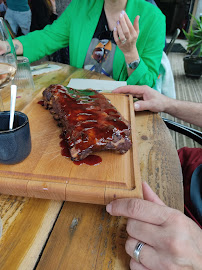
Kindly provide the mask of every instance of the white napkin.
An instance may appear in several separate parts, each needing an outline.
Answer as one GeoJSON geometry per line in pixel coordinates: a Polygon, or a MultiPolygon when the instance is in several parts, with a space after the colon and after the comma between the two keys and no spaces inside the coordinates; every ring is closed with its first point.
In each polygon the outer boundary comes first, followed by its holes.
{"type": "Polygon", "coordinates": [[[63,67],[56,65],[52,64],[48,64],[46,67],[42,68],[41,69],[39,64],[39,66],[31,66],[31,71],[33,76],[35,75],[39,75],[41,74],[50,72],[61,69],[63,67]]]}
{"type": "Polygon", "coordinates": [[[100,91],[101,92],[110,92],[115,89],[122,86],[126,86],[128,82],[124,81],[115,81],[105,80],[87,79],[71,79],[68,85],[67,86],[75,89],[79,89],[81,90],[89,88],[100,91]]]}

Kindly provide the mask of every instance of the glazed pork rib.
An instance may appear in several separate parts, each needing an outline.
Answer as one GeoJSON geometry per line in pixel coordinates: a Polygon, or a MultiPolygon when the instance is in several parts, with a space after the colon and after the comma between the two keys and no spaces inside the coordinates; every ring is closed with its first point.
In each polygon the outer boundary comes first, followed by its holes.
{"type": "Polygon", "coordinates": [[[94,152],[105,150],[115,150],[121,153],[121,154],[126,152],[131,148],[130,133],[130,125],[104,95],[94,90],[87,89],[85,90],[77,90],[57,84],[55,85],[51,85],[43,91],[44,107],[49,109],[55,119],[59,121],[59,125],[62,126],[63,132],[68,144],[72,160],[78,161],[83,159],[94,152]]]}

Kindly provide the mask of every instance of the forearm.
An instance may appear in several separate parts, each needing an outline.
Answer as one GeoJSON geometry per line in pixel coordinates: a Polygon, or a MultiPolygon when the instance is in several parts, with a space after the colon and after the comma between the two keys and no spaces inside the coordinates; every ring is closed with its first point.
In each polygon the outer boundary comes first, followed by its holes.
{"type": "Polygon", "coordinates": [[[24,36],[17,37],[16,40],[17,40],[22,44],[23,50],[23,55],[29,59],[30,63],[38,60],[42,58],[47,55],[49,55],[53,53],[58,50],[67,46],[69,42],[69,37],[71,17],[68,11],[69,6],[61,16],[50,25],[48,25],[43,29],[34,31],[24,36]]]}
{"type": "Polygon", "coordinates": [[[145,45],[145,46],[144,50],[141,50],[141,44],[144,40],[141,39],[137,45],[138,54],[140,59],[140,63],[135,71],[132,72],[129,76],[127,80],[127,84],[132,85],[147,85],[151,87],[153,87],[154,86],[159,73],[159,68],[161,61],[163,49],[165,42],[165,38],[164,30],[163,30],[159,33],[160,37],[157,41],[157,43],[148,39],[145,45]]]}
{"type": "Polygon", "coordinates": [[[164,112],[168,113],[173,116],[178,118],[195,125],[202,127],[202,103],[196,103],[192,102],[175,100],[171,100],[169,99],[165,109],[164,112]]]}

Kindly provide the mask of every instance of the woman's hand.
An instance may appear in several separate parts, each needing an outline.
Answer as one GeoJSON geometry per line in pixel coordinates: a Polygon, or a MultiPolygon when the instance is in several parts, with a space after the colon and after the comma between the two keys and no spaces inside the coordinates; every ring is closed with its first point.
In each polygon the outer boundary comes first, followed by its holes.
{"type": "Polygon", "coordinates": [[[8,52],[10,52],[11,49],[9,43],[6,41],[0,41],[0,55],[2,55],[8,52]]]}
{"type": "Polygon", "coordinates": [[[107,205],[107,210],[111,215],[128,217],[127,230],[129,236],[125,246],[127,253],[131,256],[130,267],[133,270],[160,270],[164,269],[181,270],[189,269],[200,270],[202,263],[202,232],[198,226],[190,219],[180,212],[164,205],[164,204],[145,182],[143,184],[143,192],[145,200],[137,199],[122,199],[114,201],[107,205]],[[136,262],[133,255],[134,250],[136,245],[139,241],[145,243],[140,252],[140,263],[136,262]]]}
{"type": "MultiPolygon", "coordinates": [[[[11,50],[10,44],[6,41],[0,41],[0,55],[7,53],[9,53],[11,50]]],[[[16,54],[18,55],[22,55],[23,53],[23,48],[22,44],[19,40],[15,39],[17,40],[13,40],[13,44],[15,48],[16,54]]]]}
{"type": "Polygon", "coordinates": [[[136,43],[138,38],[139,32],[139,16],[136,17],[134,21],[134,25],[133,26],[128,16],[125,12],[126,11],[122,11],[120,15],[119,20],[117,23],[117,25],[114,29],[114,39],[117,45],[121,50],[124,54],[126,62],[129,63],[139,58],[138,52],[136,47],[136,43]]]}

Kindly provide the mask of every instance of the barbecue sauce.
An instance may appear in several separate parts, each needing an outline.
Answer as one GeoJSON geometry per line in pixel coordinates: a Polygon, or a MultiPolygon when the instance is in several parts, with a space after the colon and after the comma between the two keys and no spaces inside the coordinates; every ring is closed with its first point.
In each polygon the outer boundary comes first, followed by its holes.
{"type": "MultiPolygon", "coordinates": [[[[90,155],[88,156],[82,160],[78,161],[73,161],[74,164],[77,165],[85,164],[93,166],[91,165],[97,165],[101,163],[102,162],[102,158],[100,156],[96,155],[90,155]]],[[[68,158],[71,158],[71,156],[67,142],[65,139],[64,135],[62,133],[60,136],[61,140],[62,139],[60,143],[61,148],[62,148],[61,152],[62,156],[64,156],[68,158]]]]}
{"type": "Polygon", "coordinates": [[[39,104],[43,106],[44,106],[44,100],[41,100],[37,102],[39,104]]]}
{"type": "Polygon", "coordinates": [[[114,135],[124,138],[128,138],[128,127],[126,123],[122,121],[120,113],[114,108],[110,102],[106,102],[106,98],[104,96],[93,90],[77,90],[68,88],[68,94],[66,88],[63,88],[59,85],[55,85],[53,89],[51,90],[54,97],[60,105],[60,110],[62,113],[64,118],[68,121],[69,125],[67,130],[64,131],[66,132],[65,136],[68,141],[69,147],[74,147],[80,151],[84,151],[88,148],[93,146],[93,147],[96,152],[96,145],[99,150],[105,149],[106,141],[113,141],[114,135]]]}
{"type": "MultiPolygon", "coordinates": [[[[125,144],[124,153],[131,147],[131,142],[128,136],[130,135],[130,129],[125,121],[123,121],[121,115],[111,103],[108,99],[108,102],[105,97],[96,91],[87,89],[85,90],[77,90],[70,88],[66,88],[60,85],[51,85],[51,91],[47,90],[45,94],[47,101],[43,104],[40,100],[38,103],[45,106],[45,103],[51,103],[51,108],[63,123],[63,138],[60,144],[62,148],[62,156],[71,157],[69,149],[73,149],[74,153],[78,153],[78,157],[88,149],[92,149],[94,152],[104,150],[106,149],[106,144],[110,145],[111,141],[112,145],[123,140],[125,144]]],[[[91,155],[80,161],[73,161],[76,165],[84,164],[95,165],[100,163],[102,159],[95,155],[91,155]]],[[[60,120],[59,123],[61,125],[60,120]]]]}

